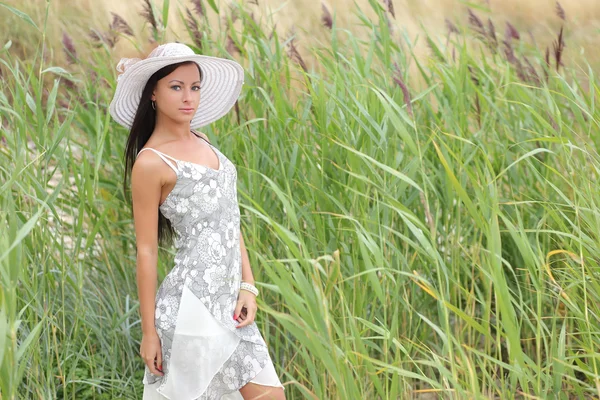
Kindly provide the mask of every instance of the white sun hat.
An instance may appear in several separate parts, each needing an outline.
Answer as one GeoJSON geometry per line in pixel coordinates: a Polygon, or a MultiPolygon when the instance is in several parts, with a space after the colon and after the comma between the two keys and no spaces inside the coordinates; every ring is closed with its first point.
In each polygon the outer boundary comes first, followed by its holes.
{"type": "Polygon", "coordinates": [[[240,64],[232,60],[197,54],[189,47],[181,43],[166,43],[155,48],[145,59],[133,58],[122,58],[115,69],[121,73],[117,78],[117,87],[109,108],[110,114],[121,125],[127,128],[131,128],[141,97],[144,88],[149,78],[158,70],[168,65],[185,61],[194,61],[200,66],[202,73],[200,88],[201,98],[200,103],[191,122],[191,128],[199,128],[219,119],[227,113],[235,103],[241,91],[244,80],[244,70],[240,64]]]}

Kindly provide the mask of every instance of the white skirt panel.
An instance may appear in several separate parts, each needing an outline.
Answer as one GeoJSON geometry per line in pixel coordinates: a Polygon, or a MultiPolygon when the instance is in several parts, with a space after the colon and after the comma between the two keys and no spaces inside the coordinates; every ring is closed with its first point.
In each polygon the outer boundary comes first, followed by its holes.
{"type": "MultiPolygon", "coordinates": [[[[213,377],[235,350],[239,343],[240,338],[220,325],[204,305],[188,288],[184,285],[170,360],[169,376],[165,386],[159,390],[160,381],[150,385],[144,380],[143,400],[178,400],[178,398],[194,399],[205,391],[213,377]]],[[[250,382],[262,385],[283,387],[277,375],[271,358],[267,364],[250,382]]],[[[224,396],[219,400],[243,400],[239,390],[224,396]]]]}

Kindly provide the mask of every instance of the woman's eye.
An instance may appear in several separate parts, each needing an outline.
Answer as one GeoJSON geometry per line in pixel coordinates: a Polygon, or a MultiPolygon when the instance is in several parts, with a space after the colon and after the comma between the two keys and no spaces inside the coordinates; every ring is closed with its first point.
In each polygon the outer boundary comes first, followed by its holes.
{"type": "Polygon", "coordinates": [[[172,89],[179,88],[181,87],[179,85],[175,85],[171,87],[172,89]]]}
{"type": "Polygon", "coordinates": [[[196,90],[200,90],[200,86],[194,86],[192,87],[196,90]]]}

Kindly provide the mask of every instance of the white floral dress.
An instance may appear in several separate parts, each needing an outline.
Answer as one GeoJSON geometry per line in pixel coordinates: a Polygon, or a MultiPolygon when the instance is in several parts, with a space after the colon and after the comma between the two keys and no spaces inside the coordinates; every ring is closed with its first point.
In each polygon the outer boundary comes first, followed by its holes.
{"type": "Polygon", "coordinates": [[[223,154],[207,141],[219,159],[219,168],[216,170],[206,166],[176,159],[151,148],[143,148],[138,155],[145,150],[152,150],[172,168],[177,177],[175,186],[158,209],[170,221],[175,231],[175,246],[177,250],[173,267],[158,288],[156,296],[155,323],[157,332],[161,341],[164,376],[153,375],[145,365],[144,384],[144,399],[194,400],[199,399],[242,399],[238,389],[250,382],[283,387],[277,377],[264,340],[254,322],[242,328],[235,328],[239,323],[233,319],[241,281],[240,216],[237,198],[237,171],[235,165],[223,154]]]}

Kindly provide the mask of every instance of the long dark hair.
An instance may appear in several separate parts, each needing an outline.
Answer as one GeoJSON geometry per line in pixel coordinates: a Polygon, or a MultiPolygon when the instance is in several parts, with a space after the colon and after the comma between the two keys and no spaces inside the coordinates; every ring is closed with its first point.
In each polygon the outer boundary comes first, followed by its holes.
{"type": "MultiPolygon", "coordinates": [[[[127,201],[132,199],[127,194],[129,188],[128,181],[130,179],[131,171],[137,155],[147,142],[154,130],[156,121],[156,115],[151,103],[151,95],[158,81],[168,75],[181,65],[189,64],[193,64],[197,66],[200,73],[200,80],[202,80],[202,71],[199,65],[191,60],[178,63],[170,64],[156,71],[148,80],[143,90],[137,110],[131,127],[124,154],[124,161],[125,167],[123,183],[123,190],[126,196],[127,201]]],[[[170,244],[174,235],[174,231],[169,220],[164,217],[160,211],[158,214],[158,240],[161,245],[170,244]]]]}

